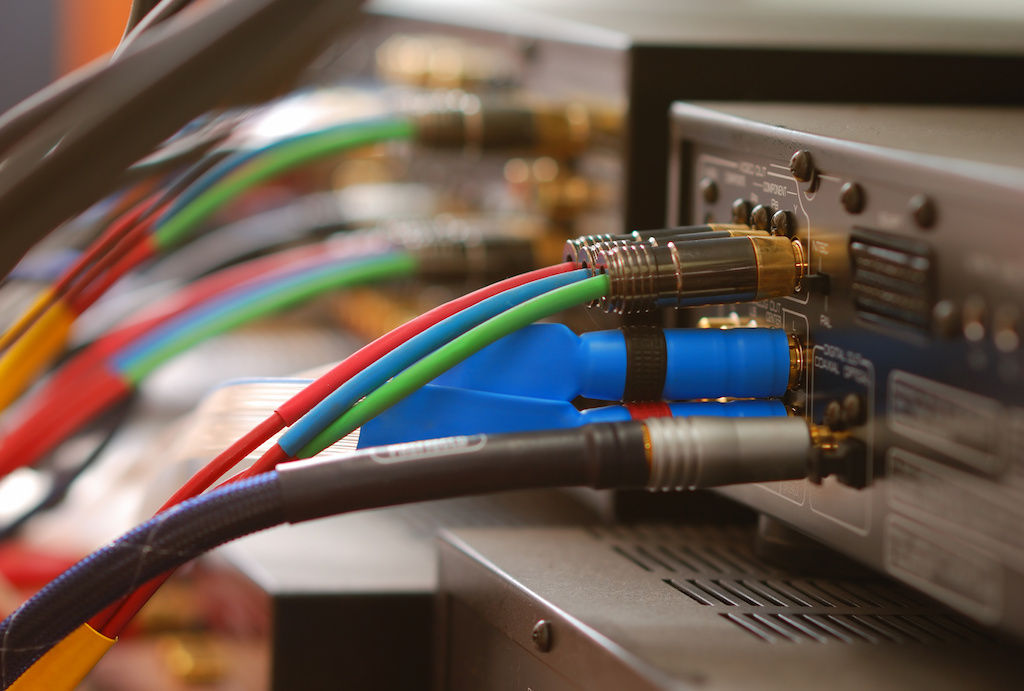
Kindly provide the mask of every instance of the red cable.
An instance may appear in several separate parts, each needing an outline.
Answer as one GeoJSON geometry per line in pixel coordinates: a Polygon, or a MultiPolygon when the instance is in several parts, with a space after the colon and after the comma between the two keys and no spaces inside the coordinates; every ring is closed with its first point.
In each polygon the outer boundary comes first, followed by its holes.
{"type": "Polygon", "coordinates": [[[276,411],[290,426],[334,390],[381,357],[408,340],[443,320],[486,299],[514,288],[540,279],[577,269],[575,263],[567,262],[512,277],[485,287],[446,303],[419,316],[377,339],[347,358],[279,407],[276,411]]]}
{"type": "MultiPolygon", "coordinates": [[[[290,426],[334,390],[381,357],[437,323],[490,297],[533,281],[577,269],[576,263],[567,262],[526,273],[492,284],[435,308],[380,337],[344,360],[276,409],[270,417],[195,474],[185,485],[200,489],[193,495],[188,495],[181,488],[164,506],[161,511],[175,504],[174,499],[184,500],[203,491],[235,463],[227,464],[234,457],[239,461],[285,426],[290,426]],[[265,436],[257,440],[261,427],[265,436]],[[239,455],[242,448],[248,449],[239,455]]],[[[111,637],[116,636],[148,600],[170,574],[166,574],[136,589],[130,596],[110,606],[90,621],[94,628],[111,637]]],[[[276,444],[248,469],[227,480],[226,484],[271,470],[280,462],[289,460],[289,456],[276,444]]]]}
{"type": "Polygon", "coordinates": [[[61,293],[71,287],[72,283],[78,280],[81,273],[104,256],[135,228],[140,218],[148,211],[155,200],[151,198],[137,204],[114,221],[107,229],[74,263],[63,275],[54,286],[54,292],[61,293]]]}
{"type": "MultiPolygon", "coordinates": [[[[576,269],[576,263],[567,262],[516,276],[475,291],[431,310],[377,339],[358,351],[283,404],[275,411],[289,426],[353,376],[410,339],[441,321],[490,297],[530,282],[576,269]]],[[[272,470],[277,464],[292,459],[285,451],[275,444],[246,471],[238,475],[239,479],[272,470]]]]}
{"type": "Polygon", "coordinates": [[[207,489],[229,470],[284,427],[283,420],[275,414],[267,418],[201,469],[162,505],[158,512],[166,510],[183,501],[195,497],[207,489]]]}
{"type": "MultiPolygon", "coordinates": [[[[19,467],[30,465],[53,449],[96,415],[128,394],[132,388],[117,374],[108,369],[107,360],[112,355],[177,315],[251,280],[263,279],[277,270],[294,270],[305,262],[314,260],[327,250],[327,244],[318,243],[250,261],[210,275],[163,300],[128,324],[98,340],[63,366],[16,411],[9,433],[0,441],[0,477],[19,467]]],[[[256,444],[254,448],[278,431],[274,430],[256,444]]],[[[250,453],[250,448],[239,459],[250,453]]]]}
{"type": "Polygon", "coordinates": [[[64,390],[64,396],[54,399],[46,396],[41,405],[32,405],[28,411],[28,420],[0,441],[0,477],[36,460],[101,412],[129,395],[133,388],[119,376],[101,366],[86,370],[84,375],[77,378],[77,384],[81,389],[64,390]]]}
{"type": "MultiPolygon", "coordinates": [[[[198,472],[166,501],[156,513],[159,513],[200,494],[212,485],[215,481],[268,439],[283,428],[283,422],[277,415],[272,415],[230,446],[198,472]]],[[[167,573],[142,585],[130,595],[110,605],[91,619],[90,624],[93,628],[112,637],[120,633],[172,573],[167,573]]]]}
{"type": "Polygon", "coordinates": [[[149,232],[149,224],[143,223],[135,228],[120,246],[108,255],[92,269],[100,268],[106,270],[105,275],[98,272],[90,272],[89,283],[83,281],[76,285],[68,292],[67,301],[74,311],[80,314],[91,306],[110,289],[110,287],[133,269],[157,254],[157,248],[149,232]]]}
{"type": "Polygon", "coordinates": [[[79,274],[111,247],[117,244],[123,236],[131,231],[137,221],[148,209],[149,202],[144,201],[137,204],[113,222],[95,243],[66,270],[57,282],[53,285],[45,302],[33,306],[31,318],[14,332],[3,336],[4,344],[0,350],[5,350],[38,321],[54,304],[63,299],[66,293],[73,289],[73,283],[79,278],[79,274]]]}

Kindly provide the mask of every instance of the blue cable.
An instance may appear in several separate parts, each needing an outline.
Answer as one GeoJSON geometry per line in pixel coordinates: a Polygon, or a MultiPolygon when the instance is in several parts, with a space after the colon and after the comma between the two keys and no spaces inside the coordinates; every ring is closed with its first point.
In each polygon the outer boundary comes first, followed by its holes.
{"type": "Polygon", "coordinates": [[[183,332],[198,328],[205,324],[217,321],[238,308],[254,300],[258,300],[291,287],[341,270],[377,262],[384,258],[389,258],[394,254],[389,252],[341,259],[329,258],[321,265],[312,268],[308,265],[302,265],[282,275],[276,274],[269,278],[246,283],[199,307],[191,309],[167,322],[113,356],[110,361],[116,371],[126,371],[138,360],[146,357],[150,350],[160,348],[183,332]]]}
{"type": "Polygon", "coordinates": [[[537,280],[496,295],[443,320],[399,346],[353,377],[318,404],[290,428],[277,442],[281,449],[293,456],[319,433],[338,418],[356,402],[400,372],[448,342],[484,322],[513,307],[557,288],[577,282],[591,276],[587,270],[577,270],[537,280]]]}
{"type": "Polygon", "coordinates": [[[161,214],[154,225],[155,230],[206,191],[226,177],[249,162],[259,157],[272,152],[279,148],[308,139],[334,132],[342,132],[348,129],[356,130],[370,124],[376,124],[388,121],[387,117],[376,117],[334,125],[273,141],[260,147],[239,151],[229,156],[201,176],[176,198],[174,202],[161,214]]]}

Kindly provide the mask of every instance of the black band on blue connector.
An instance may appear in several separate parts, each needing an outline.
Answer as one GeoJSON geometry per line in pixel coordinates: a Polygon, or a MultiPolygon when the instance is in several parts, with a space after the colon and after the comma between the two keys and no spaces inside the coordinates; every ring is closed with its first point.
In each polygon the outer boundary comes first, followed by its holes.
{"type": "Polygon", "coordinates": [[[667,371],[667,347],[663,330],[659,327],[645,326],[627,326],[622,328],[625,344],[627,363],[623,401],[644,401],[661,400],[667,371]]]}

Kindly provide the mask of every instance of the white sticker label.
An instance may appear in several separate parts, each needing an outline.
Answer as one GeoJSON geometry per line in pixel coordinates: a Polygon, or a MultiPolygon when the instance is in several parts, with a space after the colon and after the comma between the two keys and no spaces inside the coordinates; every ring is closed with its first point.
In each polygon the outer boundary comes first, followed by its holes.
{"type": "Polygon", "coordinates": [[[897,516],[891,516],[886,526],[885,537],[885,554],[887,571],[916,586],[925,592],[978,619],[990,623],[998,622],[1004,607],[1003,593],[1004,589],[1002,564],[996,556],[978,549],[947,534],[936,533],[920,525],[897,516]]]}
{"type": "Polygon", "coordinates": [[[998,401],[900,371],[894,370],[889,379],[889,424],[895,432],[986,473],[996,475],[1004,469],[1004,460],[1000,454],[1001,433],[1005,426],[1001,407],[998,401]]]}
{"type": "Polygon", "coordinates": [[[486,435],[473,435],[411,442],[380,447],[369,456],[378,463],[394,463],[418,460],[438,456],[471,453],[481,450],[486,444],[487,439],[486,435]]]}

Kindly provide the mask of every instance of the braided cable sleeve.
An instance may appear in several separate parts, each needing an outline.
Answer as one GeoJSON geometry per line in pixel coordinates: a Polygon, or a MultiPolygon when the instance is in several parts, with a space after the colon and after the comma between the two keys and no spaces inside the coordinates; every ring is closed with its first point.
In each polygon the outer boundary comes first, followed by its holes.
{"type": "Polygon", "coordinates": [[[233,539],[276,525],[284,521],[281,492],[276,471],[258,476],[186,502],[149,520],[84,559],[46,586],[0,623],[0,683],[6,689],[36,660],[85,621],[109,604],[149,580],[194,558],[202,553],[233,539]]]}

